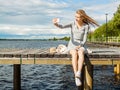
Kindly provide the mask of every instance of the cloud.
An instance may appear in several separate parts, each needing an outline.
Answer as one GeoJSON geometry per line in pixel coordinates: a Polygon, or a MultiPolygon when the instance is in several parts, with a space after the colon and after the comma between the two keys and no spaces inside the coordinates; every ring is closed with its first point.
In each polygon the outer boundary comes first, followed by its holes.
{"type": "Polygon", "coordinates": [[[29,15],[48,14],[52,12],[56,13],[57,12],[59,11],[57,9],[63,8],[67,7],[67,3],[63,2],[59,3],[60,2],[52,2],[54,1],[50,2],[49,0],[43,1],[45,0],[3,0],[5,1],[1,0],[0,1],[0,7],[1,5],[0,9],[1,9],[0,13],[2,13],[4,15],[29,15]]]}
{"type": "Polygon", "coordinates": [[[49,28],[45,28],[44,26],[36,25],[31,26],[21,25],[22,26],[18,25],[0,25],[0,32],[7,33],[7,34],[10,33],[8,34],[22,35],[37,35],[44,34],[42,35],[46,34],[66,34],[70,31],[65,31],[60,29],[55,28],[57,29],[53,28],[55,29],[49,28]],[[59,33],[58,32],[59,29],[59,33]]]}
{"type": "Polygon", "coordinates": [[[0,0],[0,33],[10,35],[8,34],[15,35],[20,35],[25,37],[25,35],[30,37],[31,34],[31,38],[39,37],[41,37],[42,39],[43,35],[47,35],[45,37],[50,36],[51,38],[50,34],[55,36],[58,35],[58,36],[61,34],[65,35],[69,33],[70,30],[61,30],[57,28],[52,24],[52,18],[57,17],[61,18],[60,19],[60,23],[64,24],[68,24],[74,21],[74,15],[76,10],[79,9],[84,9],[87,13],[89,15],[94,19],[101,25],[101,24],[105,23],[105,13],[108,13],[108,17],[109,21],[113,16],[113,12],[114,14],[116,10],[118,5],[120,4],[120,1],[108,0],[93,0],[91,1],[87,0],[81,1],[83,0],[77,1],[79,0],[0,0]],[[59,32],[57,31],[59,30],[59,32]],[[40,35],[42,36],[39,36],[40,35]]]}
{"type": "Polygon", "coordinates": [[[14,0],[16,1],[12,0],[0,0],[0,17],[1,15],[0,19],[0,23],[14,24],[29,25],[38,24],[42,25],[50,23],[51,19],[56,16],[58,16],[62,14],[64,8],[68,6],[68,4],[64,2],[55,2],[51,0],[44,0],[46,1],[42,0],[14,0]]]}
{"type": "Polygon", "coordinates": [[[113,2],[109,2],[105,4],[100,3],[102,4],[89,5],[91,6],[87,7],[84,7],[85,9],[90,15],[91,16],[97,21],[101,24],[105,23],[106,17],[105,13],[106,14],[107,12],[108,15],[107,16],[108,20],[111,20],[113,16],[113,14],[116,12],[118,5],[119,7],[120,1],[116,2],[114,0],[110,0],[113,2]]]}

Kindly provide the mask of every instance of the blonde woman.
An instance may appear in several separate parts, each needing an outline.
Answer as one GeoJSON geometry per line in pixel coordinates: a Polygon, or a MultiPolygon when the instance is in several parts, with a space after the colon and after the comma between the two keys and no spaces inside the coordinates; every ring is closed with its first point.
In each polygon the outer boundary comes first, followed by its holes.
{"type": "Polygon", "coordinates": [[[81,80],[81,72],[84,61],[84,54],[86,50],[85,45],[87,38],[88,33],[90,26],[89,26],[90,24],[93,25],[99,26],[95,20],[94,20],[86,14],[84,10],[77,10],[75,14],[75,20],[74,22],[67,25],[62,25],[57,22],[59,22],[59,18],[54,18],[53,21],[54,25],[62,29],[66,28],[70,28],[71,30],[71,36],[70,40],[68,44],[67,51],[71,54],[72,58],[72,64],[75,77],[75,82],[77,86],[81,86],[81,83],[82,85],[80,78],[81,80]]]}

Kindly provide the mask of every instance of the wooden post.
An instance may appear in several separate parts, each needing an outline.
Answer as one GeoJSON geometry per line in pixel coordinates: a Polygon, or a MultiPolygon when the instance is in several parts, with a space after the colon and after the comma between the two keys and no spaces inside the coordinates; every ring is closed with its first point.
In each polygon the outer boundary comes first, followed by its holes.
{"type": "Polygon", "coordinates": [[[118,80],[120,80],[120,64],[118,64],[114,66],[114,68],[115,78],[118,80]]]}
{"type": "Polygon", "coordinates": [[[84,70],[85,74],[84,86],[84,90],[92,90],[93,88],[93,66],[90,62],[89,58],[86,54],[85,56],[85,72],[84,70]]]}
{"type": "Polygon", "coordinates": [[[85,65],[85,75],[84,86],[84,90],[92,90],[93,88],[93,65],[85,65]]]}
{"type": "Polygon", "coordinates": [[[21,65],[19,64],[14,64],[14,75],[13,76],[14,82],[13,86],[14,84],[13,88],[14,86],[14,90],[21,90],[21,65]]]}
{"type": "Polygon", "coordinates": [[[117,64],[117,78],[120,79],[120,64],[117,64]]]}
{"type": "Polygon", "coordinates": [[[117,65],[114,65],[114,73],[116,76],[117,72],[117,65]]]}

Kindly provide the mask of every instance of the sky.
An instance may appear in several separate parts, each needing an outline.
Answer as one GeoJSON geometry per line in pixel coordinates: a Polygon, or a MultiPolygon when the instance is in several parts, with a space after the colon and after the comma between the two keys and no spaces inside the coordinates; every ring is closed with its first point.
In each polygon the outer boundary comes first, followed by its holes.
{"type": "MultiPolygon", "coordinates": [[[[59,23],[64,25],[73,22],[75,19],[75,13],[78,9],[82,9],[85,10],[86,13],[95,20],[101,25],[106,22],[106,15],[105,15],[107,12],[107,19],[110,20],[112,19],[113,15],[116,11],[120,3],[120,0],[0,0],[0,39],[46,39],[55,37],[58,38],[71,35],[70,34],[70,29],[60,29],[54,26],[52,22],[52,19],[57,17],[58,19],[59,17],[60,21],[59,23]]],[[[91,30],[94,30],[98,27],[91,27],[91,30]]]]}

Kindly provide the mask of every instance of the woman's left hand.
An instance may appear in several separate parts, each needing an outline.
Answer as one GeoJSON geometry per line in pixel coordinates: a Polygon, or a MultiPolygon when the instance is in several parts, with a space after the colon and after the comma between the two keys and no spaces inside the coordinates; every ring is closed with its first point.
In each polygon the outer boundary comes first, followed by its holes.
{"type": "Polygon", "coordinates": [[[77,50],[82,46],[78,45],[80,46],[76,46],[76,50],[77,50]]]}
{"type": "Polygon", "coordinates": [[[51,21],[55,24],[58,23],[60,19],[59,18],[55,18],[51,21]]]}

